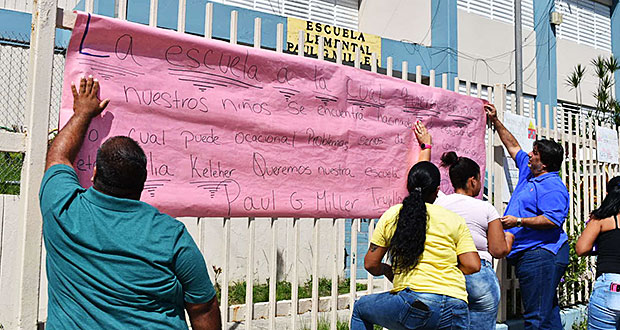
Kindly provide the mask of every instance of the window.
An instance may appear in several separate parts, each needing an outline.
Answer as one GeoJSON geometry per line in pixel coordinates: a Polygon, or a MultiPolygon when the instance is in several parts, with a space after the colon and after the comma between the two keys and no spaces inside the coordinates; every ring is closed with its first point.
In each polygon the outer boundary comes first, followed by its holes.
{"type": "Polygon", "coordinates": [[[570,126],[570,121],[573,116],[578,120],[585,120],[594,113],[597,109],[590,107],[581,105],[581,106],[573,103],[567,102],[558,101],[558,108],[557,106],[558,113],[557,120],[561,121],[561,125],[563,125],[565,133],[575,135],[579,135],[578,132],[581,128],[579,127],[574,127],[572,131],[573,132],[569,132],[570,126]]]}
{"type": "Polygon", "coordinates": [[[273,14],[280,15],[318,22],[356,30],[358,29],[358,16],[359,12],[357,0],[216,0],[216,2],[265,12],[273,14]]]}
{"type": "Polygon", "coordinates": [[[563,16],[563,23],[557,27],[557,34],[559,38],[569,40],[603,50],[611,52],[611,11],[609,6],[590,0],[555,0],[556,11],[560,12],[563,16]]]}
{"type": "MultiPolygon", "coordinates": [[[[491,19],[497,20],[514,25],[514,0],[457,0],[457,4],[458,8],[466,11],[487,17],[491,19]]],[[[523,26],[533,29],[533,0],[522,0],[522,22],[523,26]]]]}
{"type": "MultiPolygon", "coordinates": [[[[492,103],[500,101],[498,100],[494,100],[495,97],[491,88],[491,95],[489,96],[489,86],[477,85],[478,84],[471,84],[470,89],[470,96],[477,97],[478,93],[477,87],[480,86],[481,89],[480,94],[481,99],[487,100],[492,103]]],[[[523,113],[520,114],[529,118],[531,111],[531,102],[535,101],[535,96],[526,94],[523,94],[523,113]]],[[[515,113],[515,107],[512,103],[516,103],[516,95],[514,91],[508,90],[506,96],[506,111],[513,113],[515,113]]],[[[467,95],[466,88],[466,81],[460,81],[458,93],[462,94],[467,95]]]]}

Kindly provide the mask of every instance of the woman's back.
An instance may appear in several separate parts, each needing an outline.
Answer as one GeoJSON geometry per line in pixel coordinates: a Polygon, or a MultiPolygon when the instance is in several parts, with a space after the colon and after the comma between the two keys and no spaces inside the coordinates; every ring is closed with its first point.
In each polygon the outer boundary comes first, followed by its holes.
{"type": "Polygon", "coordinates": [[[435,205],[441,206],[455,213],[464,218],[470,231],[480,257],[490,262],[492,261],[492,257],[488,250],[488,242],[487,235],[488,223],[500,217],[496,209],[490,203],[466,195],[454,193],[455,194],[445,195],[440,197],[435,201],[435,205]]]}
{"type": "MultiPolygon", "coordinates": [[[[428,217],[426,237],[424,251],[420,257],[417,265],[410,271],[403,273],[395,271],[393,293],[408,288],[418,292],[441,294],[467,301],[467,295],[464,275],[458,267],[457,255],[469,252],[475,252],[476,248],[464,219],[456,214],[440,206],[426,203],[428,217]]],[[[372,237],[371,243],[380,246],[389,246],[396,227],[398,215],[402,205],[400,204],[392,207],[382,216],[372,237]]]]}
{"type": "Polygon", "coordinates": [[[595,221],[600,221],[601,231],[596,240],[597,250],[598,254],[597,261],[597,278],[600,274],[607,273],[613,273],[620,274],[620,229],[616,215],[602,220],[592,220],[595,221]]]}
{"type": "Polygon", "coordinates": [[[620,282],[620,224],[617,218],[620,213],[620,176],[616,176],[608,181],[606,185],[607,194],[599,207],[590,212],[590,219],[575,245],[575,252],[580,256],[591,256],[594,248],[598,254],[597,261],[597,272],[596,279],[593,284],[588,306],[588,329],[620,329],[620,290],[617,289],[620,282]]]}

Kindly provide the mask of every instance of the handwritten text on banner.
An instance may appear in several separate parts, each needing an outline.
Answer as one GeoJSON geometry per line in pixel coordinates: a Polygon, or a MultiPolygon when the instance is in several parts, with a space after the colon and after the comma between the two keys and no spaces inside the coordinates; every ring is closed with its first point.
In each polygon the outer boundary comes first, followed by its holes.
{"type": "MultiPolygon", "coordinates": [[[[460,155],[471,157],[484,167],[484,114],[481,100],[336,64],[225,43],[102,17],[79,14],[67,54],[61,114],[61,126],[67,122],[72,112],[71,82],[88,73],[101,80],[101,98],[111,98],[110,104],[101,116],[93,120],[75,164],[81,183],[89,187],[97,149],[106,138],[117,135],[130,136],[141,144],[148,158],[148,178],[141,199],[174,216],[286,216],[309,217],[376,217],[406,196],[406,175],[420,150],[410,128],[417,119],[424,120],[433,134],[433,160],[447,150],[456,150],[460,155]]],[[[444,172],[441,190],[451,191],[447,176],[444,172]]]]}

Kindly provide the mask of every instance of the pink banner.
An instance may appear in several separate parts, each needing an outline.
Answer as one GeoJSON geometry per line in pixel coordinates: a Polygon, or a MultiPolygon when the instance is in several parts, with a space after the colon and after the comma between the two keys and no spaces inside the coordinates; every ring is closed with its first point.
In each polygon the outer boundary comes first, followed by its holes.
{"type": "MultiPolygon", "coordinates": [[[[73,112],[70,82],[77,82],[81,76],[92,75],[101,81],[101,97],[112,99],[105,112],[93,120],[74,166],[83,185],[89,187],[97,149],[108,137],[119,135],[131,136],[144,148],[148,159],[148,177],[141,199],[174,216],[236,216],[374,218],[406,196],[406,180],[408,169],[416,160],[419,148],[411,129],[416,120],[422,120],[433,134],[433,161],[437,160],[444,151],[453,150],[478,162],[484,170],[485,158],[484,136],[485,122],[482,100],[333,63],[230,44],[128,22],[79,13],[67,53],[61,112],[61,127],[67,122],[73,112]]],[[[447,174],[443,169],[442,191],[451,192],[447,174]]]]}

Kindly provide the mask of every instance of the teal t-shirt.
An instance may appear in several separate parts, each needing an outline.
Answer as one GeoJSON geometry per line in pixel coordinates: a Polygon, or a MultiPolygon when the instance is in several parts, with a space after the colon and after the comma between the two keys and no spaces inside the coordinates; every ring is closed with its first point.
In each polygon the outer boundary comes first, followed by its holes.
{"type": "Polygon", "coordinates": [[[182,223],[143,202],[109,196],[91,188],[86,190],[80,186],[75,170],[67,165],[55,165],[45,172],[40,191],[40,203],[43,220],[43,231],[47,256],[48,293],[49,297],[46,329],[187,329],[184,310],[184,302],[203,303],[210,301],[215,295],[202,254],[182,223]]]}

